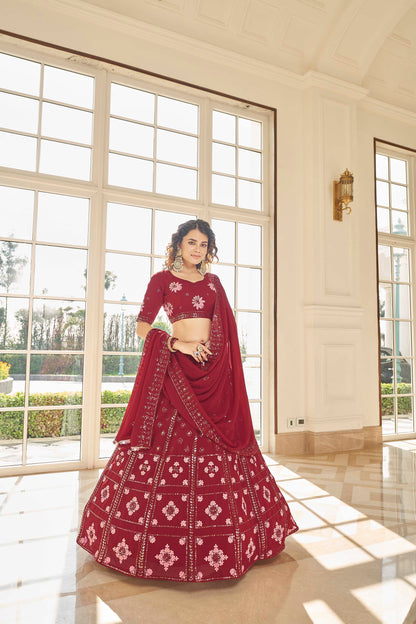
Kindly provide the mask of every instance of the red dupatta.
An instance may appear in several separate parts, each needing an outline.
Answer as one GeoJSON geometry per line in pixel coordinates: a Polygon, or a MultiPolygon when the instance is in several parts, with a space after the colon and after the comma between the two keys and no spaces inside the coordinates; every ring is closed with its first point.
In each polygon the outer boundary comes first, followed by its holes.
{"type": "Polygon", "coordinates": [[[181,415],[192,427],[228,450],[249,455],[258,449],[254,434],[245,383],[235,318],[220,280],[211,273],[216,289],[216,297],[209,340],[211,353],[204,367],[188,355],[179,352],[171,353],[167,345],[168,333],[153,327],[146,336],[142,357],[131,396],[115,442],[130,442],[133,448],[150,448],[158,401],[162,390],[181,415]]]}

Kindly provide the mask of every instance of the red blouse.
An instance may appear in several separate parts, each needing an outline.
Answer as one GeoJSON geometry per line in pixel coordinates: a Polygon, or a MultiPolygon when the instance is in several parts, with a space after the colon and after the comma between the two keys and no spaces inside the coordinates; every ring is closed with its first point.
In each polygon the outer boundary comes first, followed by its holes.
{"type": "Polygon", "coordinates": [[[153,275],[150,280],[136,321],[142,321],[152,324],[162,305],[171,323],[186,318],[212,318],[216,295],[215,280],[217,276],[207,272],[202,280],[195,282],[173,276],[169,270],[161,270],[153,275]]]}

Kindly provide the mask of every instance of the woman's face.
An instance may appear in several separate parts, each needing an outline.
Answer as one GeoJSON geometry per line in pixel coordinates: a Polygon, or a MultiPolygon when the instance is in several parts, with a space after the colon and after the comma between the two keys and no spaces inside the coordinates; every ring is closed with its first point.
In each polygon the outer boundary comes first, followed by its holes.
{"type": "Polygon", "coordinates": [[[181,248],[183,260],[191,264],[196,265],[206,258],[208,247],[208,237],[197,229],[193,229],[184,236],[179,246],[181,248]]]}

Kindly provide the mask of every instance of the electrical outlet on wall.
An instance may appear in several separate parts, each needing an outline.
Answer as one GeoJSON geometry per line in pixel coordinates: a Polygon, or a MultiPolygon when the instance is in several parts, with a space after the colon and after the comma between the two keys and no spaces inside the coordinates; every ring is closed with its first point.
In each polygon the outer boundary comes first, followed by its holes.
{"type": "Polygon", "coordinates": [[[296,426],[296,422],[294,418],[289,418],[287,421],[287,426],[288,428],[292,428],[296,426]]]}

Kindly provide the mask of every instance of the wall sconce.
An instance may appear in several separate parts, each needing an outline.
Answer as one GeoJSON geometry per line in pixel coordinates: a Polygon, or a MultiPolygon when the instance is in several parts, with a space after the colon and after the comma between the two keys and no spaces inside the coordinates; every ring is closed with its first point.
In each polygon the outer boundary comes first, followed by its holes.
{"type": "Polygon", "coordinates": [[[333,181],[333,219],[341,221],[343,220],[343,216],[342,211],[347,209],[347,213],[350,214],[351,210],[349,203],[353,201],[353,181],[354,179],[352,174],[347,168],[341,176],[339,181],[333,181]]]}

